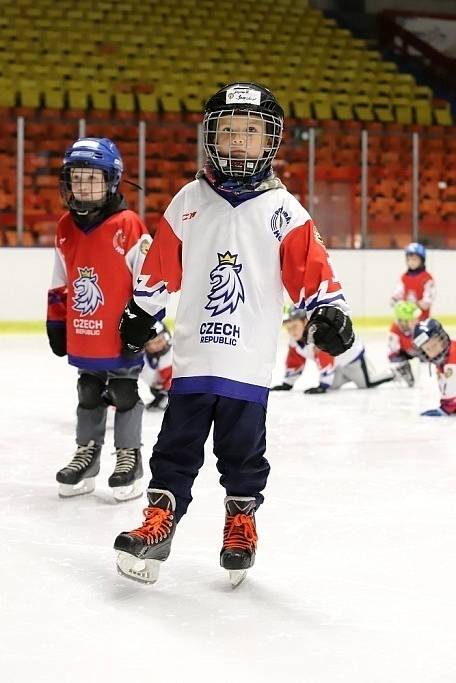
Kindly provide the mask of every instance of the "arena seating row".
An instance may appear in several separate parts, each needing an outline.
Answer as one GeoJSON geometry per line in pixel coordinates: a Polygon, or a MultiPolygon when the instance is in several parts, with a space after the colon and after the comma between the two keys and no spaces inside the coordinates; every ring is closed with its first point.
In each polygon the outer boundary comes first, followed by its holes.
{"type": "Polygon", "coordinates": [[[218,87],[233,80],[254,80],[265,83],[277,94],[287,115],[303,118],[350,120],[452,125],[448,102],[434,100],[430,88],[417,85],[412,75],[399,73],[395,64],[383,60],[380,53],[364,41],[358,39],[303,1],[277,0],[259,3],[240,3],[230,0],[219,7],[210,0],[169,0],[163,6],[151,0],[127,0],[123,3],[81,0],[76,7],[71,0],[42,0],[37,8],[35,0],[3,0],[0,22],[0,107],[34,110],[43,108],[81,112],[92,111],[108,120],[113,112],[140,113],[143,118],[157,113],[200,112],[203,101],[218,87]]]}
{"type": "MultiPolygon", "coordinates": [[[[412,206],[412,132],[420,132],[419,205],[421,223],[428,231],[430,238],[443,246],[452,242],[452,233],[456,234],[456,129],[436,126],[423,127],[373,123],[365,126],[368,133],[368,217],[372,246],[393,246],[410,238],[412,206]]],[[[291,192],[307,205],[308,159],[308,125],[315,125],[316,153],[315,175],[317,194],[324,184],[339,183],[350,190],[352,198],[352,224],[359,227],[361,204],[361,125],[353,121],[346,122],[330,121],[320,123],[290,118],[286,123],[284,142],[277,160],[277,170],[291,192]]],[[[77,136],[78,122],[42,115],[25,121],[24,200],[25,222],[24,244],[52,245],[56,220],[63,210],[58,190],[58,176],[64,148],[77,136]]],[[[183,116],[171,120],[158,116],[146,125],[146,168],[145,199],[146,221],[151,231],[171,198],[180,187],[195,175],[197,154],[197,124],[183,116]]],[[[6,115],[0,118],[0,219],[2,244],[12,246],[16,243],[16,120],[6,115]]],[[[108,136],[116,140],[123,154],[126,168],[125,178],[138,183],[138,127],[133,120],[105,123],[97,119],[87,119],[86,134],[96,136],[108,136]]],[[[138,210],[138,189],[124,182],[122,188],[131,208],[138,210]]],[[[331,229],[321,225],[322,234],[335,246],[351,246],[331,236],[331,229]]]]}

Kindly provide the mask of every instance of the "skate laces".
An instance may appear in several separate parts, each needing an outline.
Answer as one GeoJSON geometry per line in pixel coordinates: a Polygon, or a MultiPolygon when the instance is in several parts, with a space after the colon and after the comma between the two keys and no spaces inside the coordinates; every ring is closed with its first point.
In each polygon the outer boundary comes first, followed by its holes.
{"type": "Polygon", "coordinates": [[[136,456],[135,449],[131,448],[119,448],[112,454],[116,456],[116,465],[113,474],[127,473],[134,468],[136,461],[136,456]]]}
{"type": "Polygon", "coordinates": [[[94,444],[90,444],[86,446],[78,446],[75,454],[72,460],[64,469],[75,471],[79,471],[84,469],[90,465],[94,456],[96,447],[94,444]]]}
{"type": "Polygon", "coordinates": [[[146,507],[143,511],[146,518],[141,527],[129,533],[129,535],[142,538],[150,544],[158,543],[166,538],[170,533],[174,516],[171,510],[167,510],[157,507],[146,507]]]}
{"type": "Polygon", "coordinates": [[[225,549],[232,549],[236,548],[248,550],[255,548],[258,537],[256,531],[254,515],[248,515],[240,513],[233,516],[229,515],[227,517],[224,530],[224,538],[223,545],[225,549]]]}

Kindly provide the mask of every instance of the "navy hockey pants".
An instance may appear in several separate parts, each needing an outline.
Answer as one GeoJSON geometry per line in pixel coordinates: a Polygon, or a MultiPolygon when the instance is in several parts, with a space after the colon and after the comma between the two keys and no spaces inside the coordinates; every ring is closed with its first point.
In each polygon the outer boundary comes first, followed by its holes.
{"type": "Polygon", "coordinates": [[[270,469],[264,454],[266,447],[266,411],[263,405],[256,403],[209,394],[170,394],[169,405],[165,412],[161,429],[150,460],[152,476],[149,488],[166,489],[172,492],[176,499],[176,516],[177,522],[184,515],[192,499],[191,490],[193,483],[204,460],[204,446],[213,423],[213,448],[217,461],[217,469],[221,475],[220,482],[228,495],[256,497],[258,507],[264,500],[260,492],[265,488],[270,469]]]}

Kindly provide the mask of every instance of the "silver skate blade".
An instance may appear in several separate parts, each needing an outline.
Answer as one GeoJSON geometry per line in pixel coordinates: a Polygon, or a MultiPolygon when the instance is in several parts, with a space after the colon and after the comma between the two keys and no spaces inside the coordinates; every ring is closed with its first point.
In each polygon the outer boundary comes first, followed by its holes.
{"type": "Polygon", "coordinates": [[[116,501],[122,502],[140,497],[143,493],[142,479],[138,479],[131,484],[127,486],[117,487],[113,487],[112,490],[113,495],[116,501]]]}
{"type": "Polygon", "coordinates": [[[118,573],[132,580],[147,584],[154,584],[158,579],[160,570],[161,562],[157,560],[149,559],[140,559],[126,552],[120,551],[117,558],[117,569],[118,573]]]}
{"type": "Polygon", "coordinates": [[[58,495],[63,498],[76,496],[83,495],[91,493],[95,490],[95,477],[84,479],[79,483],[75,485],[59,483],[59,488],[58,495]]]}
{"type": "Polygon", "coordinates": [[[233,588],[235,588],[243,582],[246,577],[247,573],[247,570],[243,569],[244,570],[229,570],[229,576],[232,587],[233,588]]]}

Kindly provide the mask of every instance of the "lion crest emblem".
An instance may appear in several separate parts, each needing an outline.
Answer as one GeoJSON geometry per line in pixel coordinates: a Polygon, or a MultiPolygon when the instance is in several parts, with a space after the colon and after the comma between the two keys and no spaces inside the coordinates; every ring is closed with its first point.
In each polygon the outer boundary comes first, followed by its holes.
{"type": "Polygon", "coordinates": [[[211,317],[217,316],[228,310],[230,314],[235,311],[239,303],[245,301],[245,297],[243,285],[239,274],[242,269],[242,264],[236,264],[238,255],[227,252],[223,254],[218,253],[218,264],[210,273],[211,290],[208,295],[209,301],[204,309],[211,311],[211,317]]]}
{"type": "Polygon", "coordinates": [[[98,285],[98,275],[94,272],[94,268],[86,267],[78,268],[79,274],[79,278],[73,281],[74,294],[73,301],[74,302],[73,309],[79,312],[81,316],[91,315],[96,311],[99,306],[104,304],[104,299],[103,294],[98,285]]]}

